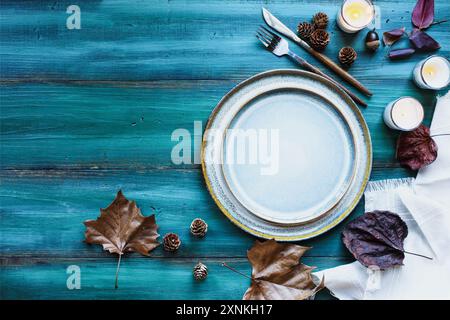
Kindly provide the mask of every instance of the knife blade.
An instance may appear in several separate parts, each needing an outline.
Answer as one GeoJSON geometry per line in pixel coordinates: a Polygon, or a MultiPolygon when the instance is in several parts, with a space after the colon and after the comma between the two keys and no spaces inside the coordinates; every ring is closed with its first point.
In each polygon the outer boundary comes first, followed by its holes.
{"type": "Polygon", "coordinates": [[[291,30],[286,26],[279,20],[266,9],[263,7],[262,9],[263,17],[266,23],[272,28],[278,32],[288,37],[297,42],[303,43],[301,44],[310,47],[307,43],[300,38],[291,30]]]}

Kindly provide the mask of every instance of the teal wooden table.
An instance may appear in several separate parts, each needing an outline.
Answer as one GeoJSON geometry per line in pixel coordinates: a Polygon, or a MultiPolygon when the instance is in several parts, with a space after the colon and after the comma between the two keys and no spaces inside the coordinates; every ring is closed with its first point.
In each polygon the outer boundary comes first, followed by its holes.
{"type": "MultiPolygon", "coordinates": [[[[171,140],[171,133],[179,127],[193,131],[194,120],[205,122],[219,99],[237,83],[257,73],[275,68],[297,68],[289,60],[276,58],[261,48],[254,35],[257,26],[262,23],[260,10],[263,4],[294,29],[299,21],[308,19],[317,11],[325,11],[332,19],[330,29],[332,40],[325,53],[335,59],[340,47],[350,45],[357,49],[359,58],[350,71],[375,93],[363,113],[371,131],[374,153],[372,180],[412,176],[414,172],[401,168],[393,157],[397,133],[387,129],[382,120],[383,107],[398,96],[410,95],[420,100],[426,108],[426,124],[430,122],[435,100],[435,93],[418,90],[410,79],[411,68],[426,54],[418,54],[404,61],[392,62],[387,59],[385,47],[373,55],[363,50],[364,31],[352,37],[337,30],[334,19],[340,0],[303,1],[295,0],[261,1],[248,0],[132,1],[1,1],[1,172],[0,294],[2,299],[240,299],[249,284],[248,280],[221,267],[222,260],[248,274],[252,271],[245,254],[255,239],[234,226],[219,210],[207,192],[199,164],[177,166],[171,162],[171,151],[176,142],[171,140]],[[183,241],[181,249],[175,254],[164,252],[160,246],[148,257],[130,253],[122,261],[119,290],[114,290],[114,276],[117,257],[84,243],[84,220],[97,218],[100,208],[108,205],[120,188],[129,199],[136,200],[145,215],[155,214],[162,235],[168,232],[178,233],[183,241]],[[208,236],[202,240],[191,238],[188,225],[196,217],[201,217],[209,223],[208,236]],[[66,268],[75,264],[81,268],[81,290],[68,290],[66,268]],[[81,8],[81,29],[68,29],[66,8],[73,3],[81,8]],[[211,270],[206,281],[196,283],[192,277],[192,268],[199,259],[211,270]]],[[[353,261],[341,243],[340,234],[344,223],[318,238],[300,243],[313,247],[303,261],[322,269],[353,261]]],[[[381,31],[403,26],[410,28],[410,17],[415,0],[375,1],[381,9],[381,31]]],[[[441,43],[440,54],[448,57],[450,52],[450,36],[448,23],[430,28],[429,33],[441,43]]],[[[436,19],[450,18],[450,3],[446,0],[436,0],[436,19]]],[[[363,213],[362,201],[349,219],[363,213]]],[[[292,47],[302,56],[314,61],[299,48],[292,47]]],[[[318,298],[329,298],[326,291],[318,298]]]]}

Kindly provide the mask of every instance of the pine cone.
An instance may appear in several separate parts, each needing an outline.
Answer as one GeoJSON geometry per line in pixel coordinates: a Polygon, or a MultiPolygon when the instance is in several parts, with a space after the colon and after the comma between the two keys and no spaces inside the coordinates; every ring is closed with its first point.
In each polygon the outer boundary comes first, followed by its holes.
{"type": "Polygon", "coordinates": [[[311,33],[315,30],[314,25],[307,22],[302,22],[298,25],[297,32],[298,30],[298,35],[304,40],[308,41],[310,38],[311,33]]]}
{"type": "Polygon", "coordinates": [[[197,218],[193,220],[190,226],[190,228],[191,234],[197,237],[201,238],[205,236],[207,232],[208,227],[207,223],[203,220],[199,218],[197,218]]]}
{"type": "Polygon", "coordinates": [[[326,29],[328,24],[328,19],[329,21],[327,14],[323,13],[324,12],[320,12],[314,15],[312,20],[314,25],[316,29],[326,29]]]}
{"type": "Polygon", "coordinates": [[[200,262],[198,262],[197,266],[196,264],[193,270],[193,275],[196,281],[197,280],[203,280],[207,277],[208,271],[208,267],[200,262]]]}
{"type": "Polygon", "coordinates": [[[172,252],[178,250],[181,244],[181,240],[179,238],[177,234],[173,233],[169,233],[164,236],[163,241],[164,248],[166,251],[170,251],[172,252]]]}
{"type": "Polygon", "coordinates": [[[338,58],[339,58],[340,63],[344,65],[345,66],[349,66],[356,60],[357,56],[357,54],[355,50],[351,47],[343,47],[339,52],[338,58]]]}
{"type": "Polygon", "coordinates": [[[321,29],[317,29],[311,34],[310,39],[310,43],[313,48],[318,51],[323,51],[329,43],[330,39],[329,35],[325,30],[321,29]]]}

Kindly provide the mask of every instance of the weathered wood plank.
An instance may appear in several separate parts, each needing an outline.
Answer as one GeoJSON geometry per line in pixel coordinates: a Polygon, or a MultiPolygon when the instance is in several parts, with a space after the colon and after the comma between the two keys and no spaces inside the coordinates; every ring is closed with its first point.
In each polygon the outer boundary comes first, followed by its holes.
{"type": "MultiPolygon", "coordinates": [[[[87,259],[72,259],[48,261],[42,264],[33,264],[2,267],[0,274],[0,279],[2,286],[0,293],[0,299],[241,299],[249,284],[249,280],[236,274],[221,266],[223,259],[204,259],[201,261],[209,267],[208,278],[201,282],[195,281],[192,276],[192,268],[197,263],[197,259],[166,259],[135,257],[129,258],[125,257],[122,261],[119,279],[119,289],[114,290],[114,280],[116,264],[116,257],[112,256],[108,258],[91,260],[87,259]],[[66,285],[67,277],[66,270],[69,265],[76,265],[80,267],[81,273],[81,290],[68,290],[66,285]]],[[[311,265],[321,265],[323,269],[350,262],[346,258],[305,258],[304,263],[311,265]]],[[[245,274],[251,274],[251,267],[246,259],[229,259],[225,261],[245,274]]],[[[325,291],[319,295],[318,299],[329,297],[325,291]]]]}
{"type": "MultiPolygon", "coordinates": [[[[218,100],[239,81],[270,68],[295,67],[289,60],[275,58],[263,50],[254,38],[254,31],[262,21],[260,15],[261,2],[252,0],[170,1],[77,1],[82,11],[82,30],[68,30],[65,26],[69,1],[1,1],[0,6],[0,88],[1,92],[0,111],[0,266],[0,299],[131,299],[240,299],[248,285],[248,281],[220,267],[221,261],[226,260],[245,273],[250,273],[250,266],[244,257],[255,239],[230,223],[219,211],[207,193],[198,166],[175,167],[170,160],[171,132],[178,128],[192,129],[193,121],[205,121],[218,100]],[[132,253],[123,260],[119,290],[112,289],[116,260],[96,246],[88,246],[82,242],[84,229],[82,221],[97,217],[100,207],[106,207],[120,188],[143,209],[144,214],[156,213],[161,235],[172,231],[181,235],[183,247],[177,254],[168,254],[158,247],[150,259],[132,253]],[[189,234],[189,223],[198,215],[208,221],[210,229],[205,240],[192,239],[189,234]],[[66,268],[74,263],[82,269],[82,290],[69,291],[66,287],[66,268]],[[209,265],[210,275],[203,284],[192,281],[192,266],[200,259],[209,265]]],[[[428,124],[433,109],[434,93],[417,90],[409,79],[412,66],[425,55],[421,53],[403,62],[391,62],[385,58],[385,48],[373,55],[363,50],[364,31],[352,37],[338,32],[332,20],[331,26],[332,42],[325,52],[334,59],[340,47],[350,44],[357,49],[360,58],[350,71],[375,92],[364,112],[371,131],[374,148],[374,168],[372,179],[412,176],[414,173],[398,167],[394,158],[395,133],[384,126],[380,115],[387,102],[403,95],[415,96],[426,105],[428,124]]],[[[329,233],[301,244],[313,246],[304,261],[321,269],[346,263],[352,260],[340,241],[341,225],[329,233]]],[[[327,12],[333,21],[340,0],[318,0],[313,5],[295,0],[278,0],[263,3],[292,28],[319,10],[327,12]]],[[[415,0],[378,0],[382,13],[382,31],[401,26],[410,27],[409,20],[415,0]]],[[[447,24],[430,28],[429,33],[441,43],[440,55],[450,56],[450,35],[447,24]]],[[[436,4],[437,20],[450,16],[449,2],[438,0],[436,4]]],[[[361,214],[364,206],[361,202],[351,217],[361,214]]],[[[307,56],[301,49],[293,47],[302,55],[307,56]]]]}
{"type": "MultiPolygon", "coordinates": [[[[78,1],[81,11],[81,30],[70,30],[66,29],[66,8],[73,3],[67,0],[59,1],[47,0],[1,1],[0,35],[2,79],[76,79],[129,80],[192,79],[242,79],[269,68],[284,68],[293,66],[287,59],[277,59],[263,50],[254,36],[255,29],[263,23],[260,12],[262,4],[268,8],[294,30],[300,21],[307,20],[319,10],[329,14],[331,21],[329,30],[333,40],[325,52],[336,60],[338,50],[345,45],[352,45],[359,52],[359,59],[350,72],[362,80],[375,79],[404,79],[408,77],[414,64],[425,55],[419,53],[407,61],[391,63],[387,60],[383,49],[372,55],[364,50],[364,32],[354,35],[346,35],[338,30],[334,20],[341,0],[315,1],[314,4],[292,0],[271,1],[262,3],[258,1],[222,1],[218,0],[162,1],[157,0],[149,1],[78,1]]],[[[382,31],[404,26],[410,28],[410,18],[415,0],[401,1],[380,0],[375,3],[381,8],[382,31]]],[[[432,27],[428,32],[442,44],[441,55],[450,56],[450,34],[446,25],[432,27]]],[[[436,1],[436,19],[449,18],[450,7],[447,1],[436,1]]],[[[309,58],[302,49],[293,47],[302,55],[309,58]]]]}
{"type": "MultiPolygon", "coordinates": [[[[111,168],[134,169],[168,167],[174,167],[171,158],[171,150],[178,143],[171,140],[171,135],[174,130],[181,128],[188,129],[194,137],[194,121],[202,121],[204,126],[210,113],[221,97],[235,85],[237,81],[165,81],[159,82],[113,84],[109,83],[3,83],[0,87],[2,94],[0,119],[1,123],[0,133],[2,144],[0,151],[1,168],[27,169],[32,168],[111,168]]],[[[410,95],[418,98],[426,107],[426,123],[429,122],[434,106],[434,96],[432,92],[418,91],[409,80],[390,82],[374,80],[375,96],[363,112],[370,129],[374,148],[374,166],[395,166],[394,150],[397,133],[384,125],[382,118],[383,109],[388,102],[402,95],[410,95]]],[[[199,152],[199,146],[193,144],[195,154],[199,152]]],[[[197,137],[203,133],[196,133],[197,137]]]]}
{"type": "MultiPolygon", "coordinates": [[[[182,248],[174,255],[157,248],[152,254],[158,257],[246,257],[246,252],[252,245],[254,238],[233,225],[218,209],[206,190],[200,170],[105,171],[101,170],[69,171],[35,170],[25,171],[3,170],[0,177],[2,182],[0,186],[1,217],[0,250],[2,257],[13,256],[25,258],[38,256],[49,257],[106,257],[100,246],[91,246],[84,243],[84,220],[96,218],[99,214],[99,208],[104,208],[113,200],[116,192],[121,188],[127,198],[135,200],[146,216],[155,212],[160,234],[174,232],[180,235],[183,243],[182,248]],[[206,239],[197,239],[190,236],[189,229],[190,222],[197,217],[205,219],[210,226],[206,239]]],[[[338,256],[349,257],[339,237],[343,224],[333,230],[315,239],[302,242],[302,244],[314,247],[307,255],[312,256],[338,256]]],[[[412,174],[404,169],[383,169],[373,170],[372,179],[403,177],[412,174]]],[[[361,203],[352,215],[353,218],[364,211],[361,203]]]]}

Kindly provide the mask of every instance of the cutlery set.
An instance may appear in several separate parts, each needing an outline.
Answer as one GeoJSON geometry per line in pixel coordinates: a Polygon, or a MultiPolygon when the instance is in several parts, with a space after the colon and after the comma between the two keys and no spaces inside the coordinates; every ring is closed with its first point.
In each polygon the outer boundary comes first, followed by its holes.
{"type": "Polygon", "coordinates": [[[352,212],[362,195],[370,176],[372,157],[370,132],[357,105],[366,106],[365,102],[343,85],[343,81],[334,79],[289,49],[289,43],[281,34],[295,42],[365,95],[372,95],[369,90],[325,55],[314,50],[266,10],[262,9],[264,18],[271,29],[263,25],[256,30],[256,37],[268,51],[279,57],[286,56],[298,63],[304,70],[285,69],[271,70],[253,76],[231,89],[219,102],[209,118],[202,141],[202,170],[208,189],[219,208],[238,227],[258,237],[283,241],[296,241],[315,237],[333,228],[352,212]],[[260,149],[264,149],[262,159],[260,149]]]}
{"type": "MultiPolygon", "coordinates": [[[[285,39],[264,27],[260,27],[256,34],[256,36],[261,43],[265,46],[267,50],[280,57],[286,55],[295,61],[300,65],[307,70],[320,75],[332,82],[349,95],[356,104],[366,107],[367,105],[364,101],[354,94],[348,89],[313,65],[290,50],[288,43],[285,39]]],[[[288,37],[305,50],[337,74],[364,94],[370,97],[372,94],[365,86],[325,55],[316,51],[268,11],[267,9],[263,8],[262,10],[264,19],[267,24],[276,31],[288,37]]]]}

